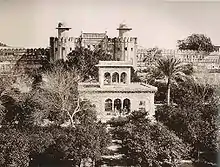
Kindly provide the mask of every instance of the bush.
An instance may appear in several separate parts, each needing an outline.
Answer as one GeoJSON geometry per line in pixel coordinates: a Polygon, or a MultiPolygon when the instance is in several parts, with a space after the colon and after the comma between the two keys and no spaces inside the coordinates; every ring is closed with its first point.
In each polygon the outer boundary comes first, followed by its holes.
{"type": "Polygon", "coordinates": [[[122,126],[126,124],[129,120],[127,117],[123,117],[119,116],[120,117],[115,117],[111,118],[108,122],[107,120],[107,124],[109,124],[113,127],[122,126]]]}

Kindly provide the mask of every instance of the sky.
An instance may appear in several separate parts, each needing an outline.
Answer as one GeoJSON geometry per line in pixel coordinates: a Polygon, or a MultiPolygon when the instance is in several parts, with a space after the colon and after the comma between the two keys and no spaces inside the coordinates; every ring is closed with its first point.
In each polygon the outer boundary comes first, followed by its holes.
{"type": "Polygon", "coordinates": [[[189,35],[193,33],[201,33],[211,38],[213,44],[220,45],[220,23],[219,19],[220,13],[220,0],[206,0],[208,1],[200,0],[186,1],[180,0],[0,0],[0,41],[11,46],[20,47],[49,47],[49,37],[57,35],[56,27],[59,22],[63,22],[67,25],[72,28],[69,32],[70,36],[77,37],[83,32],[103,32],[107,31],[108,37],[113,37],[118,36],[117,28],[121,22],[125,23],[132,28],[131,35],[138,38],[138,45],[148,48],[155,47],[170,49],[174,49],[177,44],[177,40],[186,38],[189,35]]]}

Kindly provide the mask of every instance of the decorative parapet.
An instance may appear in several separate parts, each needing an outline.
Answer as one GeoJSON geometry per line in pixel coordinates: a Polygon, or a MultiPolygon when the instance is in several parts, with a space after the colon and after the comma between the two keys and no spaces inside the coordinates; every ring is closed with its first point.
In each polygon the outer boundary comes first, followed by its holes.
{"type": "Polygon", "coordinates": [[[49,55],[49,49],[47,48],[8,48],[2,49],[1,47],[0,52],[0,61],[17,61],[22,59],[23,60],[47,60],[49,55]]]}
{"type": "Polygon", "coordinates": [[[100,39],[108,37],[107,36],[107,32],[101,33],[83,33],[82,31],[81,36],[81,38],[88,39],[100,39]]]}
{"type": "Polygon", "coordinates": [[[22,48],[8,47],[0,47],[0,52],[24,52],[28,49],[22,48]]]}
{"type": "Polygon", "coordinates": [[[113,43],[116,42],[120,43],[125,42],[129,43],[132,42],[134,42],[136,45],[137,41],[137,37],[116,37],[114,38],[108,38],[108,42],[112,43],[111,42],[113,43]]]}
{"type": "MultiPolygon", "coordinates": [[[[189,50],[182,50],[166,49],[162,49],[161,51],[161,55],[164,56],[174,57],[178,59],[184,63],[191,63],[195,66],[205,66],[210,69],[220,69],[220,53],[219,51],[211,52],[212,53],[201,52],[189,50]]],[[[151,56],[149,53],[151,49],[146,49],[142,47],[137,48],[137,52],[138,66],[141,67],[147,66],[152,61],[151,56]]]]}
{"type": "Polygon", "coordinates": [[[130,61],[99,61],[99,64],[95,66],[102,67],[112,67],[113,66],[118,67],[118,66],[122,67],[126,66],[125,67],[129,66],[127,67],[132,67],[132,62],[130,61]]]}

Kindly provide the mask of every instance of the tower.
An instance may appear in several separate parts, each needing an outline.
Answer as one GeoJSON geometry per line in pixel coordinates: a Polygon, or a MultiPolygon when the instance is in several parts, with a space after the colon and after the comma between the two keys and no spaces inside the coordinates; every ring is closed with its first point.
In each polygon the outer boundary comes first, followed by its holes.
{"type": "Polygon", "coordinates": [[[63,59],[65,61],[67,58],[68,50],[67,52],[66,44],[68,40],[68,32],[71,28],[66,27],[63,23],[58,23],[58,27],[56,28],[58,31],[58,39],[57,56],[55,59],[57,60],[59,59],[63,59]]]}
{"type": "Polygon", "coordinates": [[[133,28],[129,28],[126,24],[123,23],[118,26],[120,27],[116,29],[119,31],[118,37],[119,47],[118,49],[119,53],[119,61],[126,61],[131,62],[135,70],[136,68],[136,60],[137,42],[137,38],[135,37],[131,37],[130,33],[132,29],[133,28]]]}
{"type": "Polygon", "coordinates": [[[130,37],[130,30],[131,32],[132,28],[127,27],[127,25],[123,23],[118,26],[120,27],[116,29],[119,31],[119,37],[130,37]]]}

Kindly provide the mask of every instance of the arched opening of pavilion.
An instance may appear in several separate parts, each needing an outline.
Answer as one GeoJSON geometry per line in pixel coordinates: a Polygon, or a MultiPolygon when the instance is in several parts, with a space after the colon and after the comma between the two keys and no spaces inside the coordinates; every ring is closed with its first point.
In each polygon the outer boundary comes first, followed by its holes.
{"type": "Polygon", "coordinates": [[[122,103],[120,99],[115,99],[114,102],[114,111],[117,112],[121,113],[122,103]]]}
{"type": "Polygon", "coordinates": [[[108,72],[107,71],[104,75],[104,85],[108,85],[111,84],[111,74],[108,72]]]}
{"type": "Polygon", "coordinates": [[[119,83],[119,74],[116,72],[114,72],[112,76],[112,83],[119,83]]]}
{"type": "Polygon", "coordinates": [[[129,114],[131,110],[131,104],[130,100],[126,98],[126,99],[123,100],[123,114],[129,114]]]}
{"type": "Polygon", "coordinates": [[[105,102],[105,111],[107,112],[111,112],[112,110],[112,100],[110,99],[106,99],[105,102]]]}
{"type": "Polygon", "coordinates": [[[127,82],[127,75],[124,71],[121,75],[121,81],[120,82],[124,84],[128,83],[127,82]]]}

